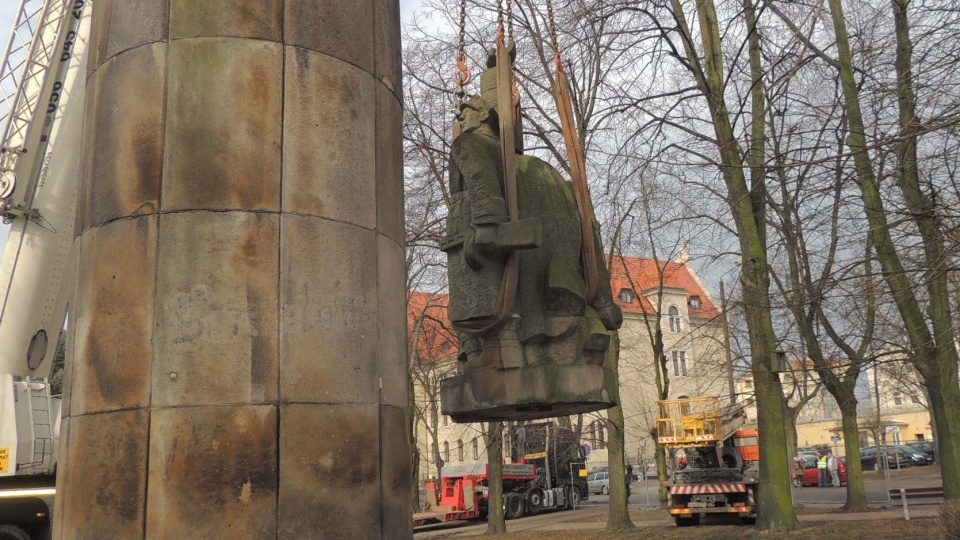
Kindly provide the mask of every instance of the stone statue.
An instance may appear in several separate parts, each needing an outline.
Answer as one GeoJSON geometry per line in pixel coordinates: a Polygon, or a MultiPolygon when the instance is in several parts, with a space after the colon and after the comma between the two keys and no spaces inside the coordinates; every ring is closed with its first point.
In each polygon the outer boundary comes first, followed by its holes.
{"type": "Polygon", "coordinates": [[[612,407],[608,377],[602,366],[612,333],[622,324],[622,314],[613,300],[599,236],[595,242],[599,272],[597,297],[591,302],[586,301],[581,255],[580,220],[572,186],[550,164],[531,156],[516,155],[518,200],[521,221],[510,222],[504,197],[504,176],[496,101],[496,74],[491,64],[481,81],[481,96],[474,96],[461,105],[462,134],[453,142],[449,164],[450,202],[447,235],[440,247],[448,254],[449,303],[448,314],[461,339],[457,377],[444,382],[444,412],[458,421],[534,419],[612,407]],[[505,268],[511,252],[519,257],[519,274],[515,300],[505,318],[500,311],[505,268]]]}

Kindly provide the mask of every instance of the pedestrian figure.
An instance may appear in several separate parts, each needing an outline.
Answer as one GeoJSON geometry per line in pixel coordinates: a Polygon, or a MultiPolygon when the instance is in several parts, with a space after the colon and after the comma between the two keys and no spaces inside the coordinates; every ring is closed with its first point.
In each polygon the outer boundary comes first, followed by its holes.
{"type": "Polygon", "coordinates": [[[828,457],[818,450],[817,455],[818,483],[818,487],[826,487],[829,485],[828,470],[828,457]]]}
{"type": "Polygon", "coordinates": [[[831,450],[828,454],[827,466],[831,477],[831,483],[833,487],[840,487],[839,470],[839,461],[837,457],[835,457],[831,450]]]}
{"type": "Polygon", "coordinates": [[[793,471],[794,481],[794,486],[798,488],[803,488],[803,479],[804,471],[803,462],[798,455],[794,460],[794,467],[793,471]]]}

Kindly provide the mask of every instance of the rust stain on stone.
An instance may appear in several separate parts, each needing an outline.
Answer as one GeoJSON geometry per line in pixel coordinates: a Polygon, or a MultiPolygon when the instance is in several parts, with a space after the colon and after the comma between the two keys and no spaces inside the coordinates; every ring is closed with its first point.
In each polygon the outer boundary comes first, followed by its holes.
{"type": "Polygon", "coordinates": [[[146,468],[147,411],[137,410],[72,418],[70,427],[69,454],[72,460],[61,481],[61,488],[72,496],[64,499],[63,525],[76,539],[135,538],[141,535],[143,528],[146,468]]]}
{"type": "Polygon", "coordinates": [[[150,458],[159,460],[152,468],[161,478],[151,485],[148,527],[162,537],[221,538],[227,530],[233,538],[261,538],[274,535],[273,519],[277,489],[276,414],[274,407],[262,406],[175,409],[155,412],[158,425],[150,458]]]}

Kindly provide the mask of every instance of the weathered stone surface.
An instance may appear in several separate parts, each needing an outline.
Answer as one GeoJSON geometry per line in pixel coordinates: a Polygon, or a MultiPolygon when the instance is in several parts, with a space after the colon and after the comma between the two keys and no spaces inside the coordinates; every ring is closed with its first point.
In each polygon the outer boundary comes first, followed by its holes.
{"type": "Polygon", "coordinates": [[[163,215],[160,224],[160,252],[157,276],[157,315],[155,339],[156,358],[153,365],[153,407],[165,406],[276,401],[277,394],[278,338],[278,303],[279,215],[245,212],[190,212],[163,215]]]}
{"type": "Polygon", "coordinates": [[[392,0],[374,0],[374,7],[375,69],[374,73],[379,80],[398,96],[400,95],[402,78],[401,71],[402,67],[401,56],[401,36],[399,2],[392,0]]]}
{"type": "Polygon", "coordinates": [[[278,457],[276,436],[278,423],[276,406],[239,406],[181,408],[152,411],[151,420],[147,531],[147,539],[276,539],[277,469],[278,457]]]}
{"type": "MultiPolygon", "coordinates": [[[[291,404],[281,407],[280,446],[280,476],[281,480],[278,537],[304,539],[382,539],[378,516],[380,512],[380,453],[378,406],[291,404]]],[[[404,516],[409,531],[409,514],[404,516]]]]}
{"type": "Polygon", "coordinates": [[[145,44],[166,41],[168,34],[168,17],[170,0],[98,0],[92,3],[93,15],[91,34],[90,56],[88,60],[88,75],[109,59],[117,54],[145,44]]]}
{"type": "Polygon", "coordinates": [[[381,469],[382,473],[381,520],[384,539],[409,539],[412,535],[409,516],[413,515],[413,506],[409,495],[411,471],[409,426],[404,408],[381,406],[381,469]]]}
{"type": "Polygon", "coordinates": [[[373,0],[325,0],[321,2],[314,0],[286,0],[284,22],[285,26],[284,43],[317,51],[338,58],[355,65],[368,72],[373,73],[374,57],[374,40],[369,38],[373,33],[373,0]]]}
{"type": "Polygon", "coordinates": [[[404,251],[392,241],[382,236],[377,237],[378,267],[377,294],[379,305],[379,350],[380,376],[382,380],[381,403],[403,408],[407,406],[408,394],[407,336],[405,303],[405,264],[404,251]]]}
{"type": "Polygon", "coordinates": [[[283,173],[283,211],[326,217],[357,224],[372,229],[376,225],[374,178],[376,173],[375,150],[375,81],[368,73],[335,58],[308,50],[291,47],[287,49],[283,173]]]}
{"type": "Polygon", "coordinates": [[[76,325],[74,348],[70,413],[76,415],[96,412],[147,406],[149,402],[154,306],[153,300],[157,237],[157,216],[143,216],[119,221],[87,231],[81,240],[80,267],[81,273],[71,322],[76,325]]]}
{"type": "Polygon", "coordinates": [[[81,142],[81,156],[79,162],[79,182],[77,196],[77,207],[75,215],[74,234],[76,240],[90,224],[89,194],[92,188],[93,176],[93,165],[96,158],[94,141],[96,137],[95,105],[99,102],[100,87],[96,84],[87,84],[85,93],[83,134],[81,142]]]}
{"type": "Polygon", "coordinates": [[[282,0],[172,0],[170,19],[170,35],[172,39],[210,36],[215,37],[240,37],[278,41],[282,41],[282,0]]]}
{"type": "MultiPolygon", "coordinates": [[[[64,508],[66,504],[65,500],[64,485],[65,480],[70,477],[70,473],[69,468],[70,464],[68,460],[63,460],[61,456],[66,456],[69,450],[70,430],[71,420],[68,414],[61,412],[61,420],[59,432],[58,450],[60,458],[57,464],[57,473],[56,484],[57,490],[54,501],[54,509],[60,508],[64,508]]],[[[63,517],[65,512],[59,511],[52,512],[52,518],[51,522],[53,530],[52,540],[61,540],[70,538],[64,535],[63,517]]],[[[69,369],[70,362],[65,364],[65,369],[69,369]]],[[[66,395],[64,395],[64,406],[66,403],[66,395]]]]}
{"type": "Polygon", "coordinates": [[[355,226],[307,216],[283,215],[282,220],[281,247],[281,307],[281,397],[282,401],[325,403],[378,403],[378,392],[376,267],[368,256],[376,250],[376,233],[355,226]]]}
{"type": "Polygon", "coordinates": [[[399,99],[382,85],[377,85],[377,122],[376,161],[377,165],[376,182],[377,230],[402,245],[405,238],[403,194],[402,109],[399,99]]]}
{"type": "Polygon", "coordinates": [[[66,525],[59,528],[61,538],[73,540],[100,540],[108,538],[138,539],[143,537],[147,460],[148,413],[145,409],[132,410],[74,417],[70,419],[66,466],[60,472],[57,485],[64,493],[57,503],[54,514],[58,522],[66,525]]]}
{"type": "MultiPolygon", "coordinates": [[[[74,345],[76,343],[77,329],[78,324],[69,324],[66,329],[67,333],[66,353],[71,360],[64,363],[63,372],[63,392],[61,396],[61,418],[65,419],[71,416],[72,412],[73,395],[73,384],[76,379],[74,373],[78,363],[74,345]]],[[[78,296],[76,292],[80,290],[77,286],[79,278],[79,260],[74,264],[76,264],[73,288],[75,292],[75,302],[78,296]]],[[[81,238],[74,238],[74,249],[79,259],[80,250],[79,247],[81,242],[81,238]]],[[[60,449],[60,456],[66,456],[66,447],[64,446],[63,437],[61,437],[61,442],[58,448],[60,449]]],[[[75,317],[78,315],[75,306],[74,311],[67,316],[75,317]]]]}
{"type": "Polygon", "coordinates": [[[153,213],[159,210],[161,168],[163,159],[163,112],[166,48],[165,44],[150,44],[127,52],[108,60],[96,74],[96,99],[88,115],[92,137],[88,139],[95,148],[112,148],[111,152],[92,152],[86,191],[89,226],[96,226],[121,217],[153,213]]]}
{"type": "Polygon", "coordinates": [[[490,421],[532,420],[585,413],[606,409],[615,405],[614,397],[617,383],[613,372],[600,365],[590,364],[573,364],[569,365],[540,365],[507,370],[490,369],[466,373],[441,380],[441,394],[442,414],[451,416],[454,422],[463,423],[490,421]]]}
{"type": "Polygon", "coordinates": [[[282,114],[282,46],[277,43],[233,38],[219,39],[205,38],[179,40],[171,43],[169,65],[170,81],[167,100],[167,117],[162,202],[163,210],[206,209],[278,210],[280,190],[280,145],[282,114]]]}

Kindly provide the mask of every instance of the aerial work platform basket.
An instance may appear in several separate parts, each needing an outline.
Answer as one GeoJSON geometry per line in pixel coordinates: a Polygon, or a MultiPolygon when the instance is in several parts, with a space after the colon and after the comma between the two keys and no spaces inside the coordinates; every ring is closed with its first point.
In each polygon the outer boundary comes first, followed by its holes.
{"type": "Polygon", "coordinates": [[[742,405],[722,407],[718,397],[702,397],[659,401],[659,417],[657,421],[658,439],[660,443],[673,448],[686,448],[710,446],[722,441],[744,424],[745,420],[742,405]]]}

